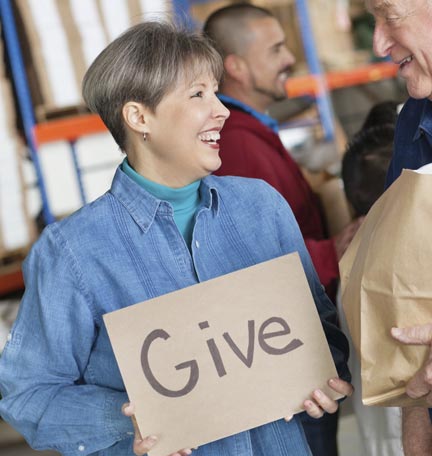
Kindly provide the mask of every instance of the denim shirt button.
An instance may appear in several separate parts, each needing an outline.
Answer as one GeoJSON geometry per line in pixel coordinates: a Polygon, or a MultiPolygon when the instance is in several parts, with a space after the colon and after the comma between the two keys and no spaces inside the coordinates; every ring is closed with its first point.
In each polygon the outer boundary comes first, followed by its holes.
{"type": "Polygon", "coordinates": [[[198,248],[200,248],[200,244],[198,240],[196,240],[195,243],[196,248],[200,249],[198,248]]]}
{"type": "Polygon", "coordinates": [[[7,337],[7,342],[10,342],[12,339],[12,333],[10,332],[7,337]]]}
{"type": "Polygon", "coordinates": [[[78,446],[78,451],[83,452],[85,450],[85,446],[81,444],[81,445],[78,446]]]}

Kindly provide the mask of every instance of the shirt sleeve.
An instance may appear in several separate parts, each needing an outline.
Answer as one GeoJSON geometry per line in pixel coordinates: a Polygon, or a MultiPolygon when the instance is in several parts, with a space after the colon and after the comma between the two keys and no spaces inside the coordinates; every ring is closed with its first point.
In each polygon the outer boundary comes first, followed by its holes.
{"type": "Polygon", "coordinates": [[[133,427],[130,419],[121,414],[121,405],[128,401],[126,393],[101,386],[85,383],[83,377],[99,327],[96,317],[90,305],[91,300],[78,265],[66,242],[53,234],[53,230],[47,228],[25,261],[23,270],[26,288],[17,319],[0,360],[0,386],[2,397],[0,404],[0,414],[23,435],[34,449],[53,449],[65,455],[87,455],[104,448],[108,448],[118,442],[133,435],[133,427]]]}
{"type": "Polygon", "coordinates": [[[335,296],[329,294],[330,293],[334,293],[333,287],[339,282],[339,270],[337,256],[333,240],[329,239],[318,240],[305,238],[305,244],[310,255],[311,259],[319,277],[320,282],[324,285],[329,296],[334,300],[335,296]]]}
{"type": "Polygon", "coordinates": [[[408,150],[405,140],[409,139],[409,143],[412,143],[412,139],[420,121],[416,114],[417,111],[416,106],[419,100],[414,100],[410,98],[404,105],[398,117],[396,124],[393,153],[387,172],[385,185],[385,189],[389,188],[392,183],[400,176],[404,167],[417,169],[420,165],[420,155],[413,161],[418,161],[419,166],[410,166],[410,163],[405,161],[408,150]]]}
{"type": "Polygon", "coordinates": [[[349,355],[349,347],[347,339],[338,326],[338,320],[336,308],[332,303],[326,294],[313,265],[310,255],[305,245],[302,235],[292,212],[289,206],[282,196],[275,192],[276,204],[277,209],[276,224],[281,245],[282,250],[287,253],[293,251],[298,251],[322,324],[339,377],[349,382],[351,381],[351,376],[347,363],[349,355]]]}

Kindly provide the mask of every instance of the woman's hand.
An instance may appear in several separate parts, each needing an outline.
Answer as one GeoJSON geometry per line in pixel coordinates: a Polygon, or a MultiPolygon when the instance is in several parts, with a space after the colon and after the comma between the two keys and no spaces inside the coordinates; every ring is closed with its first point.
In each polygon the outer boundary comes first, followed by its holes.
{"type": "MultiPolygon", "coordinates": [[[[156,444],[158,440],[156,436],[147,436],[146,438],[142,438],[137,425],[134,415],[134,408],[133,404],[129,403],[125,403],[122,407],[122,413],[126,416],[131,417],[133,423],[135,434],[134,441],[133,450],[136,456],[142,456],[148,452],[156,444]]],[[[192,449],[182,449],[168,456],[187,456],[192,453],[192,449]]]]}
{"type": "MultiPolygon", "coordinates": [[[[339,405],[337,401],[332,399],[321,390],[317,389],[312,393],[312,397],[303,403],[305,410],[312,418],[321,418],[325,412],[330,413],[335,413],[338,409],[339,405]]],[[[328,384],[330,388],[344,396],[351,396],[354,389],[351,384],[339,378],[334,378],[329,380],[328,384]]]]}

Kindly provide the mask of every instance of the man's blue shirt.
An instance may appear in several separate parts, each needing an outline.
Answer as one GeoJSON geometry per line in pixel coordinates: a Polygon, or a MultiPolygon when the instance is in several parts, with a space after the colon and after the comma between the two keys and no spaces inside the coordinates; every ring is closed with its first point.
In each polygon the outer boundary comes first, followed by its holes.
{"type": "MultiPolygon", "coordinates": [[[[346,363],[348,354],[347,340],[336,326],[336,310],[323,291],[305,247],[299,228],[287,203],[274,189],[262,181],[242,178],[207,176],[200,183],[200,204],[196,215],[190,251],[175,223],[171,205],[165,201],[156,199],[118,168],[109,192],[66,219],[48,226],[33,247],[23,266],[26,288],[19,314],[0,360],[0,414],[23,434],[35,449],[51,448],[67,455],[132,456],[133,432],[131,420],[121,414],[121,405],[129,400],[102,319],[104,314],[298,250],[340,377],[350,380],[346,363]]],[[[197,456],[309,456],[300,422],[296,416],[289,424],[281,420],[203,446],[193,453],[197,456]]]]}
{"type": "Polygon", "coordinates": [[[395,136],[393,157],[389,167],[386,183],[386,187],[390,186],[393,182],[401,173],[404,168],[409,169],[417,169],[424,165],[432,162],[432,102],[428,99],[417,100],[410,98],[405,104],[398,118],[395,136]]]}
{"type": "Polygon", "coordinates": [[[250,114],[272,130],[278,135],[279,129],[277,120],[266,114],[257,111],[248,105],[232,97],[219,93],[218,92],[218,97],[224,105],[230,105],[234,107],[238,108],[245,112],[250,114]]]}

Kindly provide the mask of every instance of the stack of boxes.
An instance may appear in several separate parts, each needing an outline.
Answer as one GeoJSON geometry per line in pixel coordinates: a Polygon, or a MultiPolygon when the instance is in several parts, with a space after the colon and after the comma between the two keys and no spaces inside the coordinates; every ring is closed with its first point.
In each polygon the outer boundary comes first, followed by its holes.
{"type": "Polygon", "coordinates": [[[25,149],[16,129],[16,115],[14,107],[11,85],[5,74],[3,49],[0,42],[0,257],[1,261],[8,259],[27,249],[33,240],[35,232],[33,224],[28,215],[25,189],[23,181],[23,165],[25,149]]]}
{"type": "MultiPolygon", "coordinates": [[[[171,3],[164,0],[15,0],[18,27],[35,114],[38,122],[61,116],[86,112],[81,95],[81,83],[86,70],[98,54],[114,39],[131,26],[148,19],[155,19],[170,14],[168,7],[171,3]]],[[[82,206],[83,202],[70,144],[66,140],[39,145],[38,153],[51,211],[55,217],[62,218],[82,206]]],[[[75,144],[86,202],[92,201],[109,189],[116,168],[124,157],[108,132],[79,138],[75,144]]],[[[37,193],[33,192],[31,196],[31,213],[35,216],[40,209],[41,203],[37,193]]],[[[35,186],[35,177],[31,169],[26,173],[28,186],[35,186]]]]}
{"type": "Polygon", "coordinates": [[[166,1],[158,0],[17,0],[16,5],[20,22],[21,48],[30,50],[26,60],[27,73],[35,80],[30,81],[36,115],[41,120],[53,111],[83,105],[80,87],[86,69],[107,44],[132,25],[150,18],[156,18],[169,13],[166,1]]]}
{"type": "MultiPolygon", "coordinates": [[[[41,145],[38,150],[39,157],[51,211],[55,217],[60,218],[65,216],[80,208],[83,204],[71,149],[69,143],[65,141],[57,141],[41,145]]],[[[92,201],[104,193],[109,189],[115,170],[124,156],[108,132],[80,137],[75,144],[75,148],[80,169],[86,202],[92,201]]]]}

